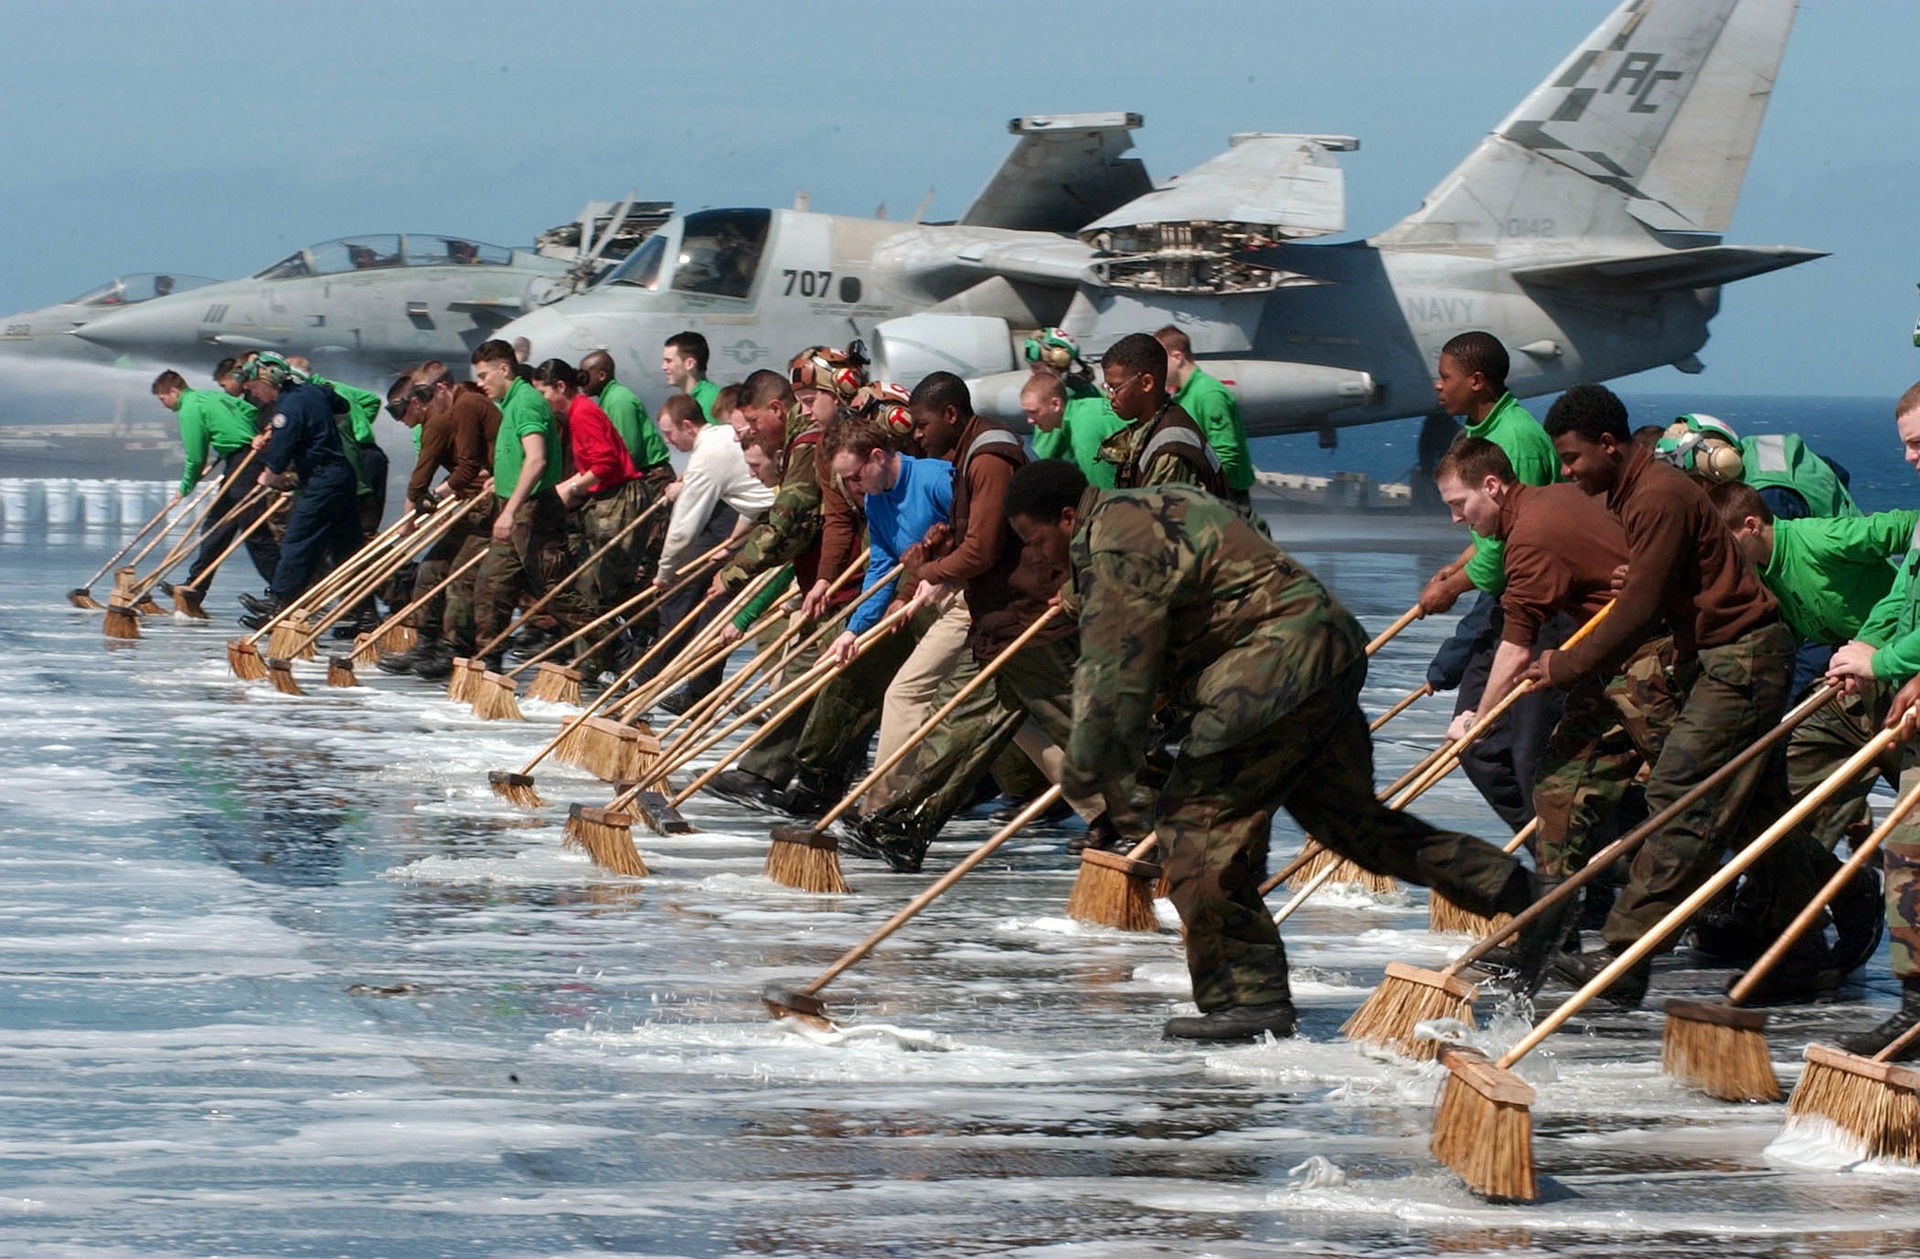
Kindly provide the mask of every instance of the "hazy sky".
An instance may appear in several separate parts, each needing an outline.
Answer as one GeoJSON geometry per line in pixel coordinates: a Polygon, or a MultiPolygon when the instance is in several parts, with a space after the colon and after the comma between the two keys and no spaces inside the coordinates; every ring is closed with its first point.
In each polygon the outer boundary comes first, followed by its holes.
{"type": "MultiPolygon", "coordinates": [[[[7,38],[0,60],[9,159],[0,165],[0,313],[62,301],[119,272],[165,270],[234,278],[315,240],[382,230],[446,231],[511,246],[576,215],[584,200],[638,193],[688,207],[788,203],[803,188],[819,211],[906,217],[932,188],[931,218],[957,215],[1008,150],[1007,118],[1028,113],[1131,109],[1146,116],[1136,150],[1157,178],[1196,166],[1243,129],[1357,134],[1362,150],[1344,156],[1351,232],[1376,232],[1401,216],[1611,9],[1607,0],[1328,0],[1316,2],[866,4],[708,3],[126,3],[47,4],[0,0],[7,38]]],[[[1695,382],[1667,368],[1633,379],[1637,388],[1894,395],[1920,373],[1910,334],[1916,314],[1920,105],[1913,90],[1920,10],[1914,0],[1805,0],[1728,240],[1830,249],[1834,257],[1729,287],[1695,382]]]]}

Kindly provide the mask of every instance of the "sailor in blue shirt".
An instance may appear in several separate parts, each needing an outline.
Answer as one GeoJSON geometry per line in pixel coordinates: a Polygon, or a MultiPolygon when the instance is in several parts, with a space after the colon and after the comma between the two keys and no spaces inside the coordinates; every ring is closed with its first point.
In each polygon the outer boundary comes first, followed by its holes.
{"type": "Polygon", "coordinates": [[[857,445],[851,449],[843,447],[832,454],[832,468],[849,490],[864,495],[870,551],[869,565],[863,588],[869,594],[849,619],[848,627],[828,648],[826,655],[842,666],[852,658],[856,637],[880,621],[894,595],[897,578],[876,589],[874,584],[901,559],[907,549],[922,541],[935,525],[947,525],[951,512],[954,465],[944,460],[909,456],[882,444],[863,450],[857,445]]]}

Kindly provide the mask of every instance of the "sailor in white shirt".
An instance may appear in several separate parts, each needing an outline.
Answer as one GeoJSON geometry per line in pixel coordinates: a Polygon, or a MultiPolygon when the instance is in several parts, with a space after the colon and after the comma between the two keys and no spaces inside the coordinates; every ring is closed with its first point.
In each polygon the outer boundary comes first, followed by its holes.
{"type": "Polygon", "coordinates": [[[679,565],[706,550],[712,543],[697,546],[718,504],[725,503],[740,515],[739,531],[773,505],[775,492],[755,478],[747,466],[733,429],[724,423],[707,423],[696,402],[688,395],[674,395],[662,407],[657,422],[662,435],[674,449],[691,454],[674,497],[668,530],[655,580],[660,587],[673,583],[679,565]]]}

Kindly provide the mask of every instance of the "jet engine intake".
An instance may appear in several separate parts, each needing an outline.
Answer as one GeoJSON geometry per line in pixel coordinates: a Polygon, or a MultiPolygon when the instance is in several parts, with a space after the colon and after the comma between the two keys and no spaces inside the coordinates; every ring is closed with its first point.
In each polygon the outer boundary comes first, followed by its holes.
{"type": "Polygon", "coordinates": [[[879,323],[870,339],[875,377],[911,387],[933,371],[950,371],[966,379],[1012,370],[1015,365],[1012,333],[1006,320],[996,317],[921,313],[879,323]]]}

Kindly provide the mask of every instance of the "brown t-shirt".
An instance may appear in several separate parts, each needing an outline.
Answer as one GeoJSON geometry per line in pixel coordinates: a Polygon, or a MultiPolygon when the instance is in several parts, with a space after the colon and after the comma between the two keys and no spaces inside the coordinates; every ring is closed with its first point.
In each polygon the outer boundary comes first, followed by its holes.
{"type": "Polygon", "coordinates": [[[1583,623],[1609,602],[1613,570],[1629,561],[1623,529],[1601,500],[1568,482],[1540,487],[1515,484],[1503,504],[1496,535],[1504,542],[1506,585],[1500,599],[1504,615],[1503,641],[1532,648],[1542,623],[1561,612],[1572,613],[1583,623]]]}
{"type": "Polygon", "coordinates": [[[465,497],[473,492],[491,469],[493,452],[501,420],[499,409],[477,386],[464,384],[456,386],[449,408],[449,416],[453,432],[454,466],[446,482],[454,496],[465,497]]]}
{"type": "Polygon", "coordinates": [[[1678,658],[1686,659],[1702,648],[1725,645],[1777,618],[1777,603],[1739,553],[1732,535],[1699,485],[1678,469],[1654,459],[1647,449],[1633,451],[1607,500],[1608,509],[1622,524],[1629,552],[1629,572],[1613,611],[1585,642],[1552,656],[1551,682],[1563,686],[1590,672],[1617,664],[1663,621],[1673,634],[1678,658]]]}

